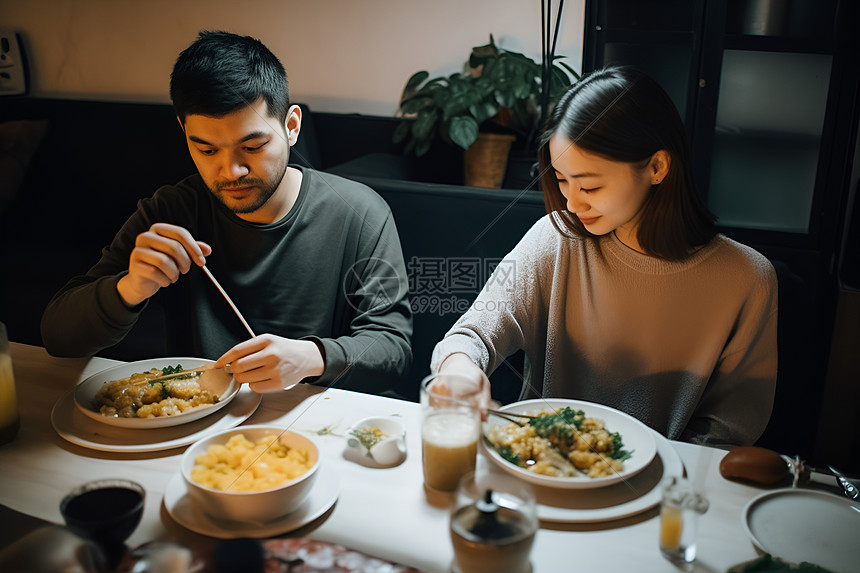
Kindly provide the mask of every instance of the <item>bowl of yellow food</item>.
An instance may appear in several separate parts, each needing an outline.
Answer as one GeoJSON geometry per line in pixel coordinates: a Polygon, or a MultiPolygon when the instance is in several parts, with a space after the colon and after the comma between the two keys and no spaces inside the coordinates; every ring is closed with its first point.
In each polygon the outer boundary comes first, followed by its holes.
{"type": "Polygon", "coordinates": [[[240,386],[224,369],[212,369],[207,372],[193,371],[198,368],[214,364],[212,360],[189,357],[172,357],[136,361],[112,367],[90,376],[77,386],[74,393],[74,400],[78,410],[91,419],[113,426],[136,429],[159,428],[183,424],[201,419],[227,406],[238,393],[240,386]]]}
{"type": "Polygon", "coordinates": [[[311,438],[276,426],[262,425],[248,425],[214,433],[190,445],[182,456],[180,471],[191,501],[210,517],[242,523],[262,524],[284,516],[298,509],[309,495],[318,476],[321,461],[319,448],[311,438]]]}
{"type": "Polygon", "coordinates": [[[489,459],[505,472],[538,486],[568,489],[586,489],[603,487],[619,483],[641,472],[654,460],[657,450],[654,432],[639,420],[621,411],[595,403],[573,400],[548,398],[529,400],[509,404],[500,408],[501,415],[491,413],[484,425],[483,451],[489,459]]]}

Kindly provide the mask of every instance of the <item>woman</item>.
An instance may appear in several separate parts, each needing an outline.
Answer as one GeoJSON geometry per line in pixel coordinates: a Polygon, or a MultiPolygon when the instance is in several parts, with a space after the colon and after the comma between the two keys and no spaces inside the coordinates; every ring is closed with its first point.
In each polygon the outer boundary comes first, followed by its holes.
{"type": "Polygon", "coordinates": [[[536,223],[506,258],[506,268],[515,272],[492,276],[473,305],[434,348],[431,371],[466,374],[484,380],[489,398],[488,374],[520,348],[528,359],[522,398],[559,397],[596,402],[627,412],[669,438],[707,444],[742,445],[754,443],[765,429],[773,405],[777,364],[777,292],[775,271],[766,257],[715,232],[714,218],[697,194],[693,181],[685,129],[671,99],[654,80],[630,68],[607,68],[584,77],[563,95],[547,120],[539,152],[545,202],[549,214],[536,223]]]}

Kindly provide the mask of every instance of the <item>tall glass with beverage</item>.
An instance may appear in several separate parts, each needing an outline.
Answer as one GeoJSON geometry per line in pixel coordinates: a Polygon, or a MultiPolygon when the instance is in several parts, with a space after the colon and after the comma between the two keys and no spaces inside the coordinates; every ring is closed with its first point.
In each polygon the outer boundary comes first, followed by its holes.
{"type": "Polygon", "coordinates": [[[422,457],[425,485],[432,490],[451,492],[456,490],[459,480],[466,474],[475,469],[478,442],[481,432],[480,402],[481,394],[480,384],[466,377],[454,374],[430,375],[422,381],[421,392],[422,420],[422,457]]]}
{"type": "Polygon", "coordinates": [[[0,323],[0,444],[7,443],[16,437],[20,425],[12,362],[5,324],[0,323]]]}

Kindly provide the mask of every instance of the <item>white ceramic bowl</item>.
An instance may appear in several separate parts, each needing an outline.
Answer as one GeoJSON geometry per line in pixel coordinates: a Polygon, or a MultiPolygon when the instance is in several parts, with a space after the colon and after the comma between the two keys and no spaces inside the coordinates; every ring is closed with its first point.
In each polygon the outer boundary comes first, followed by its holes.
{"type": "Polygon", "coordinates": [[[180,471],[191,501],[211,517],[243,523],[262,524],[283,516],[297,509],[307,498],[318,476],[321,461],[319,449],[313,439],[277,426],[261,425],[251,425],[237,427],[211,434],[192,444],[182,455],[180,471]],[[278,435],[281,443],[291,447],[307,450],[313,465],[306,473],[275,488],[258,491],[223,491],[199,484],[190,477],[197,455],[206,453],[211,445],[224,444],[235,434],[241,434],[252,442],[271,435],[278,435]]]}
{"type": "Polygon", "coordinates": [[[829,492],[802,488],[784,488],[762,493],[748,502],[742,513],[742,523],[754,546],[763,553],[793,564],[809,562],[835,573],[857,572],[860,562],[860,545],[856,541],[856,533],[860,524],[860,506],[846,497],[833,495],[829,492]]]}
{"type": "Polygon", "coordinates": [[[100,413],[92,404],[96,394],[106,382],[120,379],[155,368],[180,365],[186,370],[215,362],[207,359],[188,357],[166,357],[132,362],[112,367],[94,374],[83,381],[76,388],[74,394],[75,404],[82,413],[93,420],[110,425],[125,428],[141,429],[160,428],[179,425],[200,419],[217,411],[229,404],[242,386],[232,379],[230,385],[215,404],[195,408],[176,414],[151,418],[129,418],[106,416],[100,413]]]}
{"type": "MultiPolygon", "coordinates": [[[[617,432],[621,435],[625,449],[631,452],[631,457],[624,461],[624,469],[612,475],[593,478],[583,475],[567,477],[555,477],[531,472],[504,459],[485,437],[482,441],[482,449],[489,459],[503,470],[535,485],[567,489],[586,489],[604,487],[618,483],[638,473],[647,467],[655,457],[657,450],[656,440],[651,429],[635,418],[618,410],[594,403],[574,400],[548,398],[528,400],[509,404],[499,409],[506,412],[524,414],[537,414],[542,410],[551,411],[566,407],[584,411],[586,416],[603,420],[608,431],[617,432]]],[[[491,414],[485,424],[504,425],[512,422],[491,414]]]]}

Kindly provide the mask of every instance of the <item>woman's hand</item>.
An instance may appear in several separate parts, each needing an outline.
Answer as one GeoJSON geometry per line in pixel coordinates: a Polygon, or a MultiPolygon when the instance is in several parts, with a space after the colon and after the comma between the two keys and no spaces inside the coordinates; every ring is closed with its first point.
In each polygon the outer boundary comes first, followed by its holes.
{"type": "Polygon", "coordinates": [[[254,392],[263,393],[289,389],[308,377],[320,376],[324,373],[325,364],[321,351],[315,342],[307,340],[295,340],[268,334],[263,334],[238,344],[229,350],[216,361],[215,367],[219,368],[230,364],[230,370],[238,383],[247,383],[254,392]]]}
{"type": "Polygon", "coordinates": [[[484,421],[487,417],[487,408],[496,405],[491,398],[490,382],[486,374],[464,353],[456,353],[447,357],[440,366],[438,372],[440,375],[449,374],[462,376],[470,379],[481,388],[481,416],[484,421]]]}

